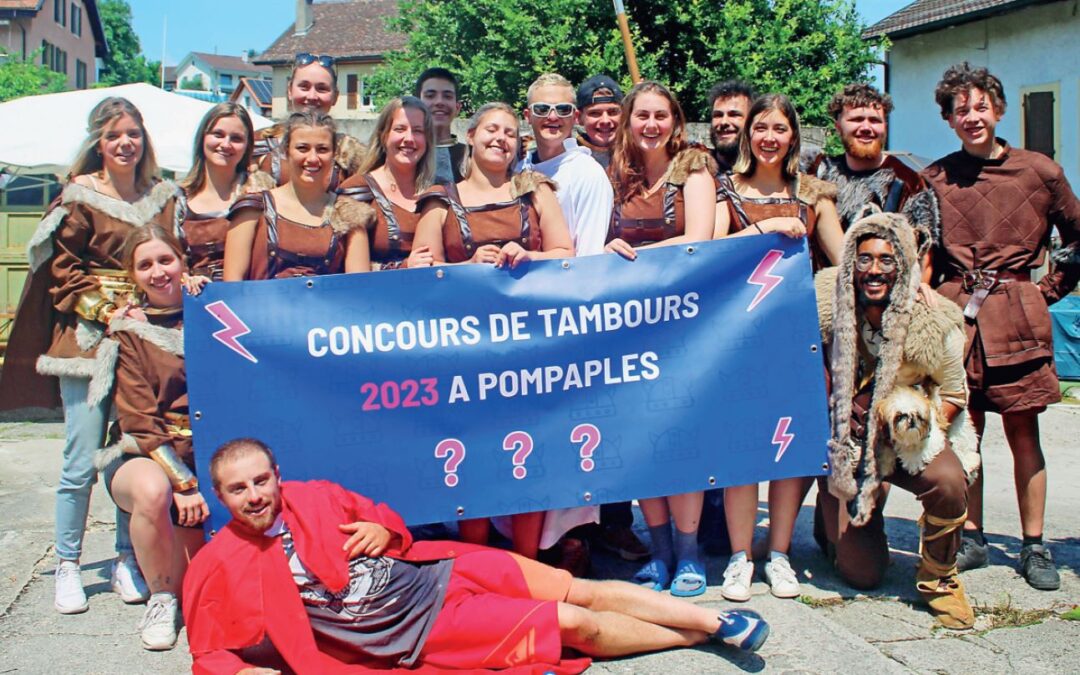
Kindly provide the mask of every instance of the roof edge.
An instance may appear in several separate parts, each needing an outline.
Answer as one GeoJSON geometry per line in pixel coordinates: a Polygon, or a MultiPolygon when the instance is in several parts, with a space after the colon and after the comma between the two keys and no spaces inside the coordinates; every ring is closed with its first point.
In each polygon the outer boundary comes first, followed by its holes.
{"type": "Polygon", "coordinates": [[[886,36],[891,39],[908,37],[973,22],[995,16],[1006,14],[1035,5],[1064,1],[1065,0],[1017,0],[1007,5],[986,8],[946,17],[914,26],[898,29],[890,31],[876,28],[883,24],[900,11],[886,17],[869,28],[861,34],[862,39],[867,40],[886,36]]]}

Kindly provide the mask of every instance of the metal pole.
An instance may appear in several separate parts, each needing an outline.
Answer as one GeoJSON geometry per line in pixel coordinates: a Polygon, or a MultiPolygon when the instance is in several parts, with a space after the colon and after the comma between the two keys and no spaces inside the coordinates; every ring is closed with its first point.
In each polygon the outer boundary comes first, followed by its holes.
{"type": "Polygon", "coordinates": [[[165,87],[165,68],[166,52],[167,30],[167,15],[164,15],[163,20],[162,52],[162,56],[160,66],[160,87],[163,91],[165,87]]]}
{"type": "Polygon", "coordinates": [[[634,85],[638,83],[642,80],[637,64],[635,51],[630,32],[624,5],[622,0],[613,0],[615,10],[623,41],[628,68],[634,85]]]}

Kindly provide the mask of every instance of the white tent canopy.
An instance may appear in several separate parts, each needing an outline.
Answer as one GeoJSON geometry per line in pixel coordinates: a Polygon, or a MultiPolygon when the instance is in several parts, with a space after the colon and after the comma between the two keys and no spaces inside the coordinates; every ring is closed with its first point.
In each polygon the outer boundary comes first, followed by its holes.
{"type": "MultiPolygon", "coordinates": [[[[182,174],[191,166],[194,135],[199,122],[213,104],[165,91],[149,84],[138,83],[119,86],[24,97],[0,104],[0,168],[15,174],[64,173],[73,161],[76,153],[86,136],[88,116],[95,105],[106,97],[117,96],[130,100],[141,112],[160,167],[182,174]]],[[[271,120],[256,114],[251,114],[255,130],[274,124],[271,120]]]]}

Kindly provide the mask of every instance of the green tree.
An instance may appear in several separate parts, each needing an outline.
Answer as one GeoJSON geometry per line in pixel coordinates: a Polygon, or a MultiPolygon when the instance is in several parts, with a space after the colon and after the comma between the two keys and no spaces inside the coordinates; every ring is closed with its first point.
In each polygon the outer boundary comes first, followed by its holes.
{"type": "Polygon", "coordinates": [[[197,74],[190,78],[182,78],[179,84],[179,88],[185,90],[206,91],[207,88],[205,84],[203,76],[201,74],[197,74]]]}
{"type": "Polygon", "coordinates": [[[109,55],[103,60],[98,79],[107,86],[140,82],[158,84],[160,80],[160,63],[147,60],[142,53],[140,42],[132,26],[132,15],[131,8],[126,0],[104,0],[99,3],[99,11],[109,49],[109,55]]]}
{"type": "Polygon", "coordinates": [[[0,49],[0,102],[31,95],[60,92],[66,90],[66,78],[61,74],[53,71],[38,62],[42,53],[40,49],[31,54],[29,58],[24,60],[16,55],[8,54],[6,50],[0,49]]]}
{"type": "MultiPolygon", "coordinates": [[[[743,79],[762,91],[779,91],[790,95],[807,125],[827,125],[827,101],[843,83],[867,78],[877,45],[861,40],[863,25],[851,0],[806,1],[798,0],[688,0],[626,0],[642,76],[666,82],[676,92],[691,119],[706,119],[707,92],[715,82],[732,78],[743,79]]],[[[434,0],[401,0],[397,17],[390,20],[390,27],[408,36],[407,48],[390,54],[372,80],[381,101],[411,89],[416,76],[428,65],[442,65],[458,73],[468,108],[489,100],[502,100],[521,107],[528,84],[542,71],[558,71],[576,84],[596,72],[608,72],[626,85],[630,83],[614,15],[610,3],[558,0],[536,3],[526,0],[473,0],[469,3],[434,0]]]]}

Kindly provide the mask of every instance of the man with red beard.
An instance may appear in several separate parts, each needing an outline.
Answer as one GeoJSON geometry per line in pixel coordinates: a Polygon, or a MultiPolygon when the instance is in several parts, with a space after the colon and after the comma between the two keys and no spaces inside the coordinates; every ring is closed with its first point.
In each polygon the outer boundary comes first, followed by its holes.
{"type": "Polygon", "coordinates": [[[184,616],[195,673],[239,673],[275,653],[296,673],[366,672],[365,668],[409,668],[422,674],[447,670],[576,673],[588,668],[588,659],[563,659],[564,646],[594,657],[611,657],[714,641],[755,651],[768,636],[768,625],[755,613],[743,609],[718,612],[624,582],[575,580],[568,573],[505,551],[447,541],[414,542],[402,520],[393,510],[327,481],[282,482],[271,450],[256,439],[238,439],[222,445],[210,460],[210,473],[216,495],[234,518],[200,551],[189,568],[184,583],[184,616]]]}
{"type": "Polygon", "coordinates": [[[431,112],[436,146],[436,183],[458,183],[461,179],[461,166],[466,153],[466,146],[452,134],[452,124],[460,112],[461,103],[458,97],[458,83],[456,77],[447,68],[435,67],[424,70],[418,78],[414,90],[414,96],[422,100],[431,112]]]}
{"type": "Polygon", "coordinates": [[[828,109],[845,150],[844,155],[821,158],[811,173],[836,185],[838,190],[837,209],[844,232],[859,218],[867,204],[873,204],[885,212],[900,212],[907,216],[914,225],[923,227],[936,238],[940,228],[940,212],[935,195],[919,174],[896,157],[884,152],[887,135],[887,117],[894,107],[890,97],[868,84],[855,83],[848,85],[832,99],[828,109]]]}
{"type": "Polygon", "coordinates": [[[747,115],[756,94],[748,84],[735,80],[729,80],[716,85],[711,89],[708,96],[710,103],[710,135],[713,147],[713,156],[718,165],[720,173],[729,173],[738,156],[739,150],[739,136],[747,121],[747,115]]]}
{"type": "MultiPolygon", "coordinates": [[[[1080,278],[1080,205],[1059,164],[1039,153],[1013,147],[994,132],[1007,107],[1002,82],[985,68],[973,68],[966,62],[948,68],[934,91],[942,115],[961,142],[963,148],[936,161],[923,172],[941,202],[942,227],[933,258],[933,276],[941,294],[963,307],[967,332],[966,367],[971,396],[972,417],[981,438],[987,411],[999,413],[1013,458],[1023,538],[1019,561],[1022,575],[1032,587],[1043,590],[1059,589],[1060,577],[1042,540],[1047,489],[1046,463],[1040,446],[1038,416],[1047,406],[1061,399],[1053,358],[1052,329],[1047,307],[1072,291],[1080,278]],[[1033,284],[1031,274],[1046,262],[1051,235],[1056,227],[1064,247],[1054,255],[1051,272],[1033,284]]],[[[988,549],[983,533],[982,477],[968,490],[969,515],[958,560],[960,570],[986,566],[988,549]]]]}

